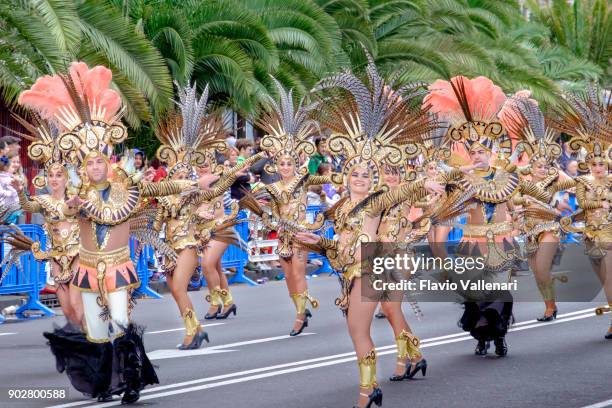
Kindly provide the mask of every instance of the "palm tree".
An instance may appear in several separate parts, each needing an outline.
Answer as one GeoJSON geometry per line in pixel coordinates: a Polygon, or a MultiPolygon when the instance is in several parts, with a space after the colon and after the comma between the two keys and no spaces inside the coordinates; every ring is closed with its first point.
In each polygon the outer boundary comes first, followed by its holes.
{"type": "Polygon", "coordinates": [[[70,61],[81,60],[91,65],[104,64],[113,71],[113,85],[121,95],[126,106],[126,120],[134,128],[151,119],[151,110],[165,110],[172,95],[172,86],[167,67],[157,49],[128,21],[109,3],[103,0],[4,0],[0,5],[0,87],[2,96],[9,105],[14,105],[19,93],[30,86],[40,76],[65,70],[70,61]]]}
{"type": "Polygon", "coordinates": [[[603,82],[607,85],[612,84],[612,79],[609,68],[612,63],[612,5],[606,0],[574,0],[572,4],[564,0],[553,0],[551,5],[542,6],[535,0],[526,0],[528,5],[532,20],[541,24],[548,29],[547,41],[549,46],[568,50],[574,55],[599,66],[603,72],[603,82]]]}

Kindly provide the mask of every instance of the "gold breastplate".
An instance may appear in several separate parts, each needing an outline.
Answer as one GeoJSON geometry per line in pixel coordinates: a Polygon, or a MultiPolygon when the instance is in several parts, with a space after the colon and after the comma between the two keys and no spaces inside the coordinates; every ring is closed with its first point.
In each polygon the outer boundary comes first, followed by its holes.
{"type": "Polygon", "coordinates": [[[138,185],[127,187],[120,183],[111,183],[108,200],[104,201],[101,192],[96,189],[92,188],[87,192],[83,208],[87,213],[88,218],[99,224],[108,225],[118,225],[128,220],[139,207],[141,199],[138,185]]]}

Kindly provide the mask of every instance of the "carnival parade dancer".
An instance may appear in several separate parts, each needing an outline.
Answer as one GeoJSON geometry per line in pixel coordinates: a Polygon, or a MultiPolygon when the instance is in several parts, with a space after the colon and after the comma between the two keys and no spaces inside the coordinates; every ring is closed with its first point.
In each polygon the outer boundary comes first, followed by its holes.
{"type": "MultiPolygon", "coordinates": [[[[153,229],[158,232],[165,225],[164,234],[167,242],[178,255],[176,263],[167,258],[164,266],[167,282],[185,325],[185,339],[176,347],[181,350],[198,349],[204,340],[209,341],[208,335],[200,325],[187,291],[189,282],[198,263],[198,255],[202,253],[200,236],[203,232],[197,226],[195,213],[202,201],[211,200],[222,195],[237,178],[236,170],[226,173],[219,182],[219,176],[212,174],[207,175],[217,182],[216,186],[206,191],[193,191],[188,194],[181,193],[159,198],[153,229]]],[[[198,99],[196,85],[178,89],[178,110],[167,115],[158,128],[157,136],[162,143],[157,152],[158,159],[169,166],[168,177],[172,180],[190,180],[195,178],[195,167],[203,165],[207,159],[205,149],[225,151],[225,131],[222,121],[217,115],[207,112],[208,94],[208,85],[204,89],[202,95],[198,99]]]]}
{"type": "MultiPolygon", "coordinates": [[[[341,294],[336,303],[346,316],[349,332],[357,354],[360,377],[359,407],[370,407],[373,403],[380,406],[382,402],[382,392],[377,383],[376,374],[376,352],[370,333],[371,322],[378,302],[362,299],[362,286],[367,285],[367,259],[362,259],[361,244],[365,242],[376,242],[381,215],[384,211],[406,200],[415,201],[423,198],[430,191],[443,192],[443,186],[432,180],[424,180],[414,183],[406,183],[391,191],[381,187],[381,166],[384,159],[387,164],[398,165],[404,157],[400,148],[392,144],[403,145],[415,137],[412,133],[405,133],[403,124],[410,115],[407,101],[384,84],[370,58],[367,85],[352,74],[347,72],[322,81],[315,89],[341,88],[350,92],[343,99],[341,95],[327,99],[321,123],[334,132],[329,140],[330,151],[346,157],[341,174],[332,175],[335,183],[345,185],[349,193],[327,212],[333,221],[337,240],[330,240],[311,233],[301,232],[296,234],[296,239],[313,249],[318,248],[326,253],[332,266],[340,272],[341,294]]],[[[428,131],[428,125],[424,124],[424,131],[428,131]]]]}
{"type": "Polygon", "coordinates": [[[218,165],[215,156],[219,149],[215,150],[209,148],[204,150],[204,163],[196,168],[199,175],[218,174],[221,179],[215,186],[213,194],[200,194],[195,202],[196,209],[193,215],[193,221],[195,225],[195,237],[198,241],[202,263],[202,268],[208,288],[208,293],[204,299],[211,305],[204,319],[226,319],[232,314],[237,315],[237,308],[230,290],[228,280],[223,271],[221,260],[230,244],[241,246],[240,239],[234,227],[242,221],[238,219],[239,206],[237,202],[232,202],[229,207],[229,214],[225,213],[223,194],[228,193],[232,183],[240,177],[246,175],[249,166],[266,156],[265,152],[261,152],[232,167],[218,165]]]}
{"type": "MultiPolygon", "coordinates": [[[[423,159],[420,168],[423,177],[431,179],[437,177],[441,172],[449,169],[445,162],[451,155],[451,151],[445,144],[448,140],[444,134],[439,134],[441,129],[437,129],[424,137],[421,146],[421,155],[423,159]]],[[[451,228],[451,221],[444,221],[431,226],[427,237],[430,247],[434,256],[444,258],[447,256],[446,245],[451,228]]],[[[434,194],[430,194],[426,199],[414,204],[414,207],[425,209],[434,212],[443,205],[447,197],[446,192],[441,195],[434,194]]]]}
{"type": "MultiPolygon", "coordinates": [[[[471,80],[460,76],[447,81],[439,80],[430,85],[430,92],[425,98],[423,104],[431,107],[432,112],[437,113],[440,120],[448,123],[448,136],[452,141],[462,143],[467,151],[472,165],[464,168],[466,173],[462,182],[464,191],[472,190],[475,196],[467,204],[467,223],[460,226],[463,230],[463,237],[455,252],[460,256],[482,258],[484,268],[467,271],[462,278],[472,280],[483,279],[508,282],[518,259],[518,248],[513,238],[513,224],[509,219],[512,212],[512,198],[518,192],[535,196],[545,202],[549,202],[550,196],[528,182],[520,182],[514,166],[508,164],[498,167],[491,166],[493,153],[498,153],[498,162],[504,163],[504,156],[511,154],[511,142],[497,116],[506,99],[505,93],[488,78],[480,77],[471,80]]],[[[466,300],[464,313],[460,321],[461,327],[479,341],[474,354],[486,355],[491,339],[495,345],[495,353],[499,356],[505,356],[508,350],[505,337],[511,321],[513,304],[511,294],[507,291],[497,291],[497,293],[462,293],[466,300]]]]}
{"type": "MultiPolygon", "coordinates": [[[[420,341],[413,333],[402,310],[403,291],[402,294],[391,293],[389,299],[381,300],[381,309],[393,330],[398,352],[395,371],[390,378],[391,381],[400,381],[413,378],[417,373],[422,372],[425,377],[427,367],[427,363],[419,349],[420,341]]],[[[393,248],[412,250],[408,245],[397,245],[405,242],[408,238],[408,231],[413,227],[408,219],[412,203],[408,200],[385,210],[381,217],[381,221],[378,230],[378,242],[387,243],[393,248]]],[[[416,174],[407,170],[402,162],[399,166],[383,165],[383,181],[392,192],[402,184],[412,181],[416,178],[416,174]]],[[[413,271],[405,271],[406,279],[413,271]]],[[[416,311],[418,317],[418,308],[416,311]]]]}
{"type": "MultiPolygon", "coordinates": [[[[143,198],[176,194],[199,186],[194,182],[133,183],[130,179],[119,182],[109,177],[110,159],[114,146],[127,138],[127,130],[120,120],[121,99],[117,93],[109,88],[112,77],[111,71],[100,65],[90,70],[85,63],[75,62],[69,67],[69,74],[40,77],[31,89],[22,93],[19,100],[21,104],[41,113],[42,118],[54,122],[62,130],[57,140],[60,151],[76,165],[80,167],[82,180],[79,193],[68,200],[66,215],[77,217],[79,224],[79,258],[73,271],[72,285],[81,292],[84,310],[85,333],[68,333],[59,331],[44,333],[56,358],[60,372],[65,369],[75,389],[100,400],[110,400],[113,394],[123,394],[122,403],[132,403],[139,399],[139,393],[146,385],[158,382],[156,374],[146,355],[142,339],[142,330],[130,322],[131,291],[140,284],[131,260],[129,246],[130,220],[138,211],[143,198]]],[[[199,185],[205,187],[212,181],[201,179],[199,185]]]]}
{"type": "MultiPolygon", "coordinates": [[[[546,127],[544,116],[534,100],[524,96],[514,96],[508,100],[500,115],[502,121],[508,132],[519,138],[515,153],[524,152],[529,159],[528,167],[519,170],[521,174],[528,176],[530,180],[552,196],[555,192],[573,187],[575,183],[572,179],[560,180],[560,170],[553,165],[561,154],[561,147],[556,141],[559,135],[552,128],[546,127]]],[[[517,195],[513,200],[514,204],[522,206],[522,232],[526,238],[526,249],[529,265],[533,271],[538,288],[543,298],[546,308],[543,316],[537,318],[538,321],[547,322],[556,319],[557,313],[554,282],[552,271],[553,262],[560,248],[561,233],[559,221],[561,213],[548,203],[543,203],[532,197],[517,195]]]]}
{"type": "MultiPolygon", "coordinates": [[[[562,224],[568,232],[583,232],[587,252],[593,269],[601,282],[607,300],[611,318],[610,326],[605,335],[606,339],[612,340],[612,289],[612,214],[610,210],[612,199],[612,176],[609,172],[612,159],[612,100],[610,93],[604,97],[598,87],[591,86],[583,93],[566,95],[569,102],[560,113],[561,118],[555,121],[554,126],[559,130],[572,136],[570,146],[573,150],[586,149],[587,154],[579,164],[579,169],[590,174],[576,177],[576,197],[580,208],[573,217],[562,220],[562,224]],[[574,228],[571,224],[572,219],[576,221],[584,221],[584,228],[574,228]]],[[[602,311],[606,308],[597,308],[602,311]]]]}
{"type": "MultiPolygon", "coordinates": [[[[258,200],[268,202],[271,210],[272,219],[288,221],[296,226],[306,224],[307,191],[309,186],[331,183],[330,177],[310,175],[299,159],[302,154],[309,156],[315,152],[315,146],[308,140],[318,129],[318,124],[309,116],[316,107],[317,103],[307,104],[302,100],[296,108],[292,98],[293,91],[287,92],[277,80],[273,79],[280,96],[280,102],[270,99],[271,108],[257,124],[268,133],[261,141],[261,149],[272,155],[270,162],[264,170],[269,173],[279,173],[280,181],[264,186],[254,193],[258,200]]],[[[277,253],[284,273],[288,291],[296,310],[295,324],[290,332],[290,336],[299,335],[308,325],[308,319],[313,316],[307,306],[309,302],[313,308],[318,308],[318,301],[309,294],[306,278],[307,251],[293,242],[290,231],[281,227],[279,231],[277,253]]],[[[323,218],[321,213],[315,221],[316,228],[322,227],[323,218]]],[[[268,219],[264,217],[264,225],[269,224],[268,219]]]]}
{"type": "Polygon", "coordinates": [[[80,292],[69,285],[73,276],[72,269],[78,256],[79,244],[79,226],[76,217],[65,215],[69,212],[66,203],[68,196],[67,186],[70,181],[66,163],[57,143],[58,130],[42,120],[36,112],[32,117],[34,121],[34,126],[21,117],[14,116],[29,132],[32,136],[22,135],[26,138],[35,138],[28,148],[28,156],[33,160],[43,164],[44,176],[39,176],[34,179],[34,185],[38,188],[49,187],[50,193],[29,198],[24,191],[25,186],[15,178],[12,184],[18,193],[20,204],[23,210],[34,213],[41,213],[45,219],[44,227],[49,238],[47,245],[49,249],[45,251],[40,251],[40,245],[36,244],[32,254],[39,261],[50,260],[51,275],[55,284],[57,297],[63,313],[67,320],[67,324],[63,329],[71,331],[81,329],[83,314],[80,292]]]}

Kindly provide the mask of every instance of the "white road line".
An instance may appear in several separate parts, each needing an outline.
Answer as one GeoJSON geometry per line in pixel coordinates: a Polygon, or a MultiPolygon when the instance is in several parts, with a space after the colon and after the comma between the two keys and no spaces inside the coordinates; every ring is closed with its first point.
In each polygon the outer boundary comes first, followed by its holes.
{"type": "Polygon", "coordinates": [[[580,408],[603,408],[612,406],[612,399],[611,399],[583,407],[580,408]]]}
{"type": "MultiPolygon", "coordinates": [[[[195,350],[189,350],[185,351],[174,349],[165,349],[157,350],[147,353],[150,360],[157,360],[175,358],[191,357],[195,356],[237,351],[238,350],[227,350],[239,346],[262,343],[293,338],[287,334],[282,336],[278,336],[233,343],[216,346],[206,347],[195,350]]],[[[316,334],[314,333],[302,333],[302,336],[316,334]]]]}
{"type": "Polygon", "coordinates": [[[0,333],[0,336],[14,335],[18,333],[14,333],[6,332],[4,333],[0,333]]]}
{"type": "MultiPolygon", "coordinates": [[[[296,372],[340,364],[357,360],[354,352],[349,352],[334,355],[277,365],[231,373],[145,389],[141,394],[141,401],[213,388],[296,372]],[[172,391],[159,392],[163,390],[170,390],[172,391]],[[206,384],[218,380],[225,380],[206,384]],[[230,379],[232,377],[240,377],[230,379]],[[172,390],[174,388],[181,388],[172,390]]],[[[596,316],[590,307],[581,311],[573,312],[558,316],[557,320],[548,323],[528,324],[534,321],[518,322],[510,331],[519,331],[577,320],[596,316]],[[585,311],[590,312],[581,315],[585,311]],[[568,316],[566,319],[560,316],[568,316]]],[[[420,348],[425,348],[464,341],[473,339],[470,335],[465,333],[458,333],[450,335],[424,339],[420,348]]],[[[92,400],[87,400],[52,406],[47,408],[66,408],[91,404],[92,400]]],[[[392,354],[396,353],[395,344],[376,348],[379,356],[392,354]]],[[[120,400],[102,404],[95,404],[95,407],[107,407],[120,405],[120,400]]]]}
{"type": "MultiPolygon", "coordinates": [[[[185,330],[184,326],[180,328],[173,329],[161,330],[155,331],[145,332],[145,334],[156,334],[169,332],[180,331],[185,330]]],[[[201,325],[201,327],[209,327],[221,325],[226,324],[224,323],[210,323],[212,324],[201,325]]]]}

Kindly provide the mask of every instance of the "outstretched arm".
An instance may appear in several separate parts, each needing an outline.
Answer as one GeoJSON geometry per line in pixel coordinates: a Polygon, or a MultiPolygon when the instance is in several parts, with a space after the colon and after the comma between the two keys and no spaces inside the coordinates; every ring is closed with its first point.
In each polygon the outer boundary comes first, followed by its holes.
{"type": "Polygon", "coordinates": [[[537,199],[543,202],[548,203],[552,200],[552,194],[549,192],[539,187],[535,183],[528,181],[521,181],[519,184],[519,192],[524,195],[528,195],[537,199]]]}
{"type": "Polygon", "coordinates": [[[35,213],[40,213],[42,210],[42,206],[37,202],[28,197],[25,193],[23,188],[18,189],[18,193],[19,201],[20,205],[24,211],[35,213]]]}

